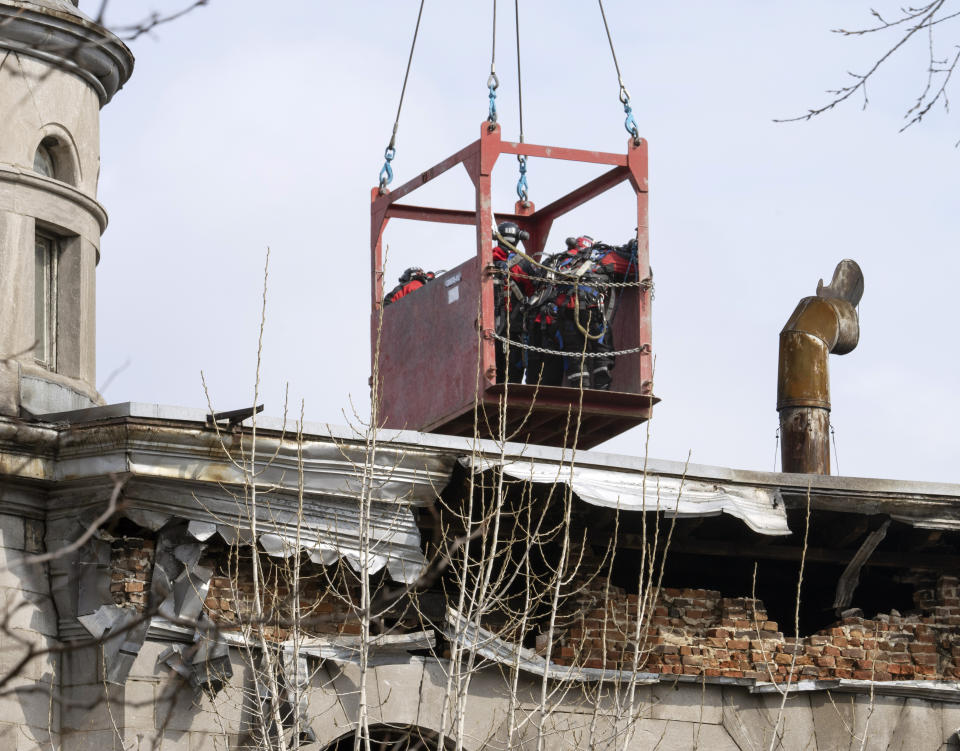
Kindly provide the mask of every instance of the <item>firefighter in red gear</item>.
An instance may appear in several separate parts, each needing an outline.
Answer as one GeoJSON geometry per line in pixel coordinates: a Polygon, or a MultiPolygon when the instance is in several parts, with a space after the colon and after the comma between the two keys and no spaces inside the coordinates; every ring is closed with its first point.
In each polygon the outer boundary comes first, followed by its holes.
{"type": "Polygon", "coordinates": [[[613,350],[609,288],[604,288],[604,281],[610,281],[606,266],[599,264],[596,249],[602,244],[597,244],[588,236],[567,239],[567,251],[557,256],[555,262],[560,275],[556,303],[560,319],[560,335],[565,353],[564,384],[573,388],[591,388],[599,390],[609,390],[612,378],[613,358],[602,354],[613,350]],[[576,277],[583,285],[574,284],[571,277],[576,277]]]}
{"type": "MultiPolygon", "coordinates": [[[[562,386],[564,376],[563,337],[561,329],[563,315],[558,304],[558,286],[544,281],[540,284],[536,295],[530,299],[526,323],[529,343],[533,346],[554,351],[547,353],[532,350],[528,351],[527,370],[527,383],[545,386],[562,386]]],[[[557,268],[562,264],[566,266],[581,253],[585,251],[592,245],[593,241],[589,236],[585,236],[566,238],[567,250],[545,259],[544,265],[557,268]]]]}
{"type": "Polygon", "coordinates": [[[384,305],[389,305],[422,287],[435,278],[434,272],[426,272],[422,269],[418,267],[412,267],[405,270],[399,279],[400,284],[384,296],[384,305]]]}
{"type": "MultiPolygon", "coordinates": [[[[514,249],[519,249],[519,241],[528,239],[529,235],[513,222],[501,222],[494,237],[496,244],[493,249],[493,264],[500,270],[495,279],[495,329],[497,334],[519,344],[524,342],[524,322],[527,298],[537,292],[535,281],[537,269],[514,249]]],[[[501,340],[496,341],[496,382],[522,383],[525,367],[525,352],[520,346],[509,346],[501,340]]]]}

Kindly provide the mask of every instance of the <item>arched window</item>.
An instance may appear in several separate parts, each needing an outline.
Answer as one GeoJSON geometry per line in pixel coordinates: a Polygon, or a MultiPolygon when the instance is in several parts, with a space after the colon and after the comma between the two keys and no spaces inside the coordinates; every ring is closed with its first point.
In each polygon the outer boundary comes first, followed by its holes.
{"type": "Polygon", "coordinates": [[[60,126],[51,123],[43,128],[47,132],[38,145],[34,155],[33,170],[38,174],[77,186],[80,177],[78,155],[75,145],[68,131],[60,126]]]}
{"type": "Polygon", "coordinates": [[[34,159],[33,170],[41,175],[52,178],[56,178],[56,164],[50,146],[54,144],[47,143],[53,139],[45,138],[38,147],[35,153],[34,159]]]}
{"type": "MultiPolygon", "coordinates": [[[[393,751],[442,751],[451,750],[456,747],[452,738],[447,737],[441,747],[437,733],[427,729],[415,726],[400,727],[377,724],[369,726],[371,747],[378,750],[387,749],[393,751]]],[[[325,751],[351,751],[354,747],[354,733],[350,732],[326,747],[325,751]]]]}

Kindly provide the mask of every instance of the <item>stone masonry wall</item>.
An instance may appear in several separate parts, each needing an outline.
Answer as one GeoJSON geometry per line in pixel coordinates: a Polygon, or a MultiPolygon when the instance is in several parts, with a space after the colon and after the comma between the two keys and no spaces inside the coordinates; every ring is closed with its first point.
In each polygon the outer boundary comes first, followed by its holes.
{"type": "MultiPolygon", "coordinates": [[[[815,634],[797,639],[785,636],[778,623],[768,620],[764,605],[757,599],[724,597],[717,591],[697,589],[662,589],[641,630],[639,668],[642,672],[748,678],[772,681],[848,678],[879,681],[902,680],[957,680],[960,676],[960,603],[957,577],[941,576],[933,589],[918,589],[914,596],[919,613],[903,616],[895,611],[868,619],[858,615],[845,618],[815,634]]],[[[553,658],[560,664],[629,669],[633,666],[638,598],[615,586],[608,589],[597,579],[576,595],[580,612],[560,640],[553,658]]]]}

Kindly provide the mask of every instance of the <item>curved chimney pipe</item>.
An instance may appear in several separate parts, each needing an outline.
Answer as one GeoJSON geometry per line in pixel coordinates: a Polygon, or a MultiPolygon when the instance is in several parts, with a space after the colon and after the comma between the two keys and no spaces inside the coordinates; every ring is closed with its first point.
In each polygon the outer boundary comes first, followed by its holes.
{"type": "Polygon", "coordinates": [[[862,271],[855,261],[846,259],[838,263],[829,286],[819,281],[816,296],[802,298],[780,334],[777,404],[780,419],[782,471],[830,475],[829,426],[830,407],[828,361],[829,354],[846,354],[856,347],[859,337],[859,323],[856,307],[863,294],[864,283],[862,271]]]}

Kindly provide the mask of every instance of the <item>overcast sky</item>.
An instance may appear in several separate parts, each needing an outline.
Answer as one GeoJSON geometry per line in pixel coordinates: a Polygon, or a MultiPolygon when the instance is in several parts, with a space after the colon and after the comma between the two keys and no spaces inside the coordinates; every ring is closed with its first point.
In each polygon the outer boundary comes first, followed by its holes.
{"type": "MultiPolygon", "coordinates": [[[[657,408],[652,427],[651,456],[762,470],[775,468],[777,334],[798,302],[846,256],[859,261],[865,276],[859,347],[830,361],[839,474],[960,482],[957,441],[958,182],[960,119],[936,112],[923,125],[899,135],[903,113],[924,83],[926,45],[922,39],[873,84],[866,112],[858,99],[811,123],[774,124],[826,101],[824,90],[845,83],[845,71],[867,68],[884,39],[843,39],[828,30],[869,22],[868,2],[606,2],[606,8],[641,132],[650,142],[650,238],[656,285],[654,321],[657,408]]],[[[310,420],[342,424],[350,400],[366,409],[369,354],[369,197],[391,129],[417,10],[417,0],[358,2],[210,0],[209,5],[131,44],[138,61],[132,79],[103,111],[100,198],[111,216],[98,269],[98,377],[108,403],[132,400],[203,407],[200,370],[205,372],[216,409],[237,409],[251,400],[265,248],[272,248],[262,393],[268,414],[280,413],[285,383],[310,420]]],[[[531,142],[623,151],[626,137],[613,67],[596,3],[522,0],[520,11],[525,136],[531,142]]],[[[427,2],[398,135],[395,186],[475,139],[487,108],[491,2],[427,2]]],[[[387,285],[408,265],[450,269],[474,252],[471,229],[395,222],[390,225],[387,285]]],[[[625,187],[555,224],[549,248],[576,232],[619,243],[633,231],[630,190],[625,187]]],[[[501,121],[506,138],[518,136],[513,4],[500,0],[497,51],[501,121]]],[[[570,166],[561,172],[533,160],[529,174],[531,198],[541,206],[595,173],[570,166]]],[[[471,185],[461,169],[422,198],[453,207],[471,207],[471,185]]],[[[114,0],[112,23],[183,6],[187,1],[114,0]]],[[[498,206],[512,207],[516,165],[503,159],[494,177],[498,206]]],[[[636,456],[644,452],[644,430],[637,428],[605,444],[602,449],[636,456]]],[[[445,376],[441,364],[425,364],[424,387],[445,376]]],[[[82,0],[81,9],[94,14],[100,1],[82,0]]]]}

